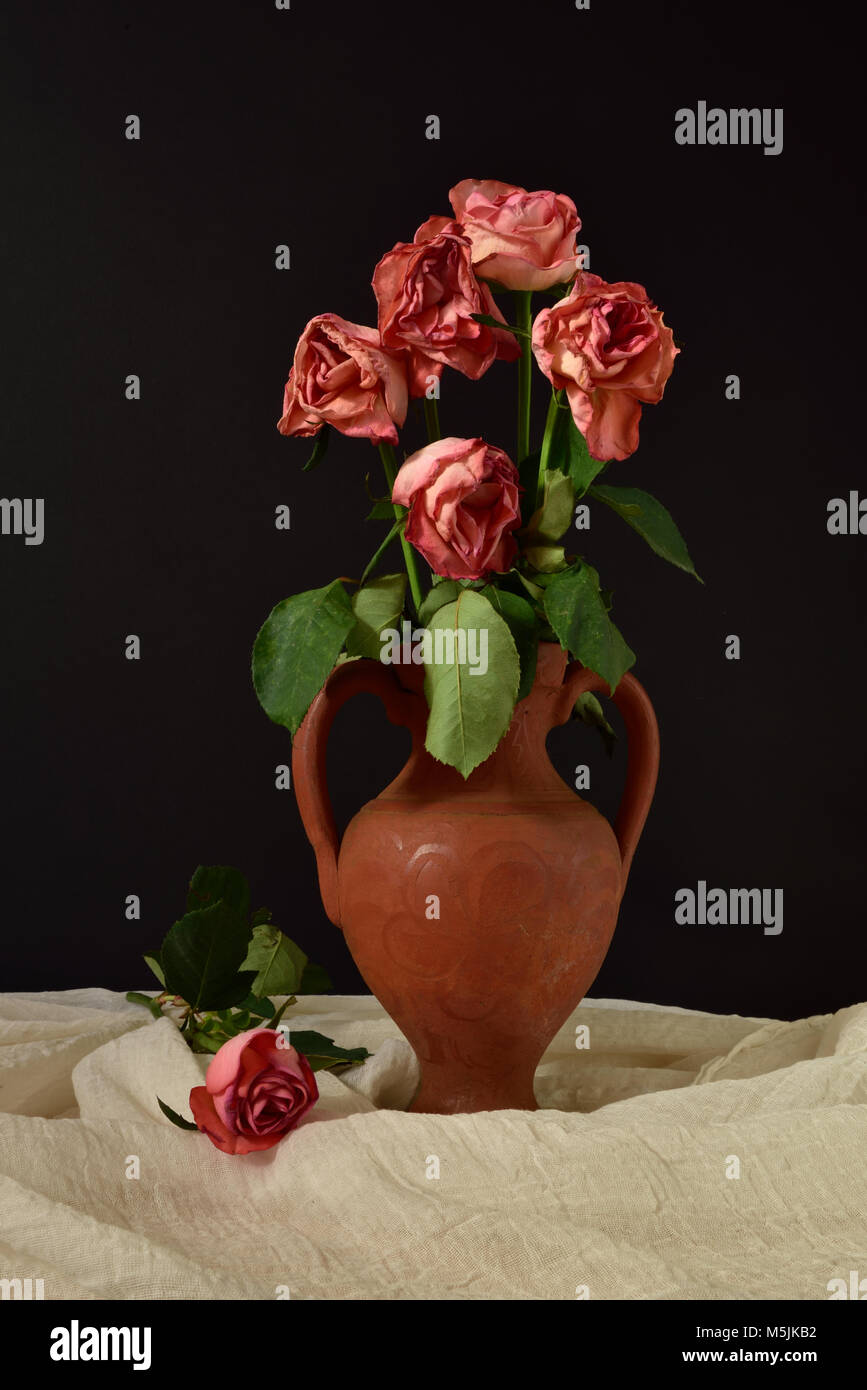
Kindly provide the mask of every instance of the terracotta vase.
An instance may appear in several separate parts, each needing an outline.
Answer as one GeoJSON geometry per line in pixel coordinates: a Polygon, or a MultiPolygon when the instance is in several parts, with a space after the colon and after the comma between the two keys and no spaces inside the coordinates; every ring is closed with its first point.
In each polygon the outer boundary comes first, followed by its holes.
{"type": "Polygon", "coordinates": [[[456,770],[435,761],[423,748],[428,708],[421,687],[423,668],[357,660],[337,666],[311,706],[294,740],[293,775],[300,815],[316,856],[322,902],[331,921],[341,928],[363,979],[411,1043],[421,1064],[421,1085],[410,1109],[433,1114],[535,1108],[534,1071],[547,1045],[590,987],[609,948],[631,861],[654,793],[659,757],[658,728],[651,703],[640,683],[627,673],[613,698],[625,721],[629,754],[624,793],[614,828],[562,780],[546,755],[546,735],[567,720],[579,694],[607,690],[607,684],[551,643],[541,643],[534,689],[517,705],[507,734],[491,756],[465,780],[456,770]],[[400,774],[353,818],[339,844],[326,786],[326,740],[336,711],[353,695],[366,690],[381,696],[390,721],[410,728],[413,750],[400,774]]]}

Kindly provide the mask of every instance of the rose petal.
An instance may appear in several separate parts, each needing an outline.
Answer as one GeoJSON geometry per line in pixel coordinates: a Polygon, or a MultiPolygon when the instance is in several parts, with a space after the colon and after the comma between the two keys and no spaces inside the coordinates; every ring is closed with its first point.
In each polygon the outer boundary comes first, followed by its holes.
{"type": "Polygon", "coordinates": [[[222,1122],[214,1107],[214,1098],[204,1085],[191,1089],[189,1101],[194,1120],[200,1131],[206,1135],[215,1147],[228,1154],[239,1155],[268,1148],[278,1141],[281,1136],[250,1136],[233,1133],[222,1122]]]}

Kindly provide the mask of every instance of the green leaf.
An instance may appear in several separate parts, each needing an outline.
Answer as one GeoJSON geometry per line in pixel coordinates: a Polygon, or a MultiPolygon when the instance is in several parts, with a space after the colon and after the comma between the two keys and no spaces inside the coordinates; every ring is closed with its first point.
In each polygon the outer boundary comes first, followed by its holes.
{"type": "MultiPolygon", "coordinates": [[[[562,565],[558,571],[543,571],[533,572],[528,576],[534,584],[544,590],[548,586],[554,581],[563,570],[562,565]]],[[[567,563],[566,568],[570,570],[575,568],[575,561],[582,557],[576,557],[571,563],[567,563]]]]}
{"type": "Polygon", "coordinates": [[[179,1128],[189,1131],[197,1131],[198,1127],[194,1122],[187,1120],[181,1116],[158,1097],[157,1098],[158,1104],[166,1117],[179,1128]]]}
{"type": "Polygon", "coordinates": [[[253,937],[241,968],[257,972],[251,986],[252,993],[260,997],[267,995],[295,993],[307,962],[307,955],[273,924],[263,924],[254,928],[253,937]]]}
{"type": "Polygon", "coordinates": [[[541,449],[525,458],[518,467],[520,487],[522,491],[521,500],[521,509],[522,523],[526,525],[529,520],[530,514],[529,509],[534,506],[541,455],[541,449]]]}
{"type": "Polygon", "coordinates": [[[483,325],[499,329],[504,329],[509,332],[520,338],[530,338],[531,334],[521,328],[505,323],[491,315],[485,314],[472,314],[471,317],[477,322],[483,325]]]}
{"type": "Polygon", "coordinates": [[[527,591],[521,580],[521,576],[518,570],[514,568],[505,573],[497,573],[494,581],[499,591],[507,591],[520,597],[525,597],[527,591]]]}
{"type": "Polygon", "coordinates": [[[654,552],[679,568],[693,575],[703,583],[695,569],[682,536],[667,509],[653,496],[637,488],[594,485],[590,490],[591,497],[605,503],[624,519],[647,543],[654,552]]]}
{"type": "Polygon", "coordinates": [[[578,719],[598,730],[609,757],[613,756],[614,748],[617,736],[614,730],[605,717],[601,704],[593,692],[586,692],[578,697],[572,712],[572,717],[578,719]]]}
{"type": "Polygon", "coordinates": [[[306,1057],[313,1071],[323,1070],[349,1064],[357,1065],[373,1054],[363,1047],[348,1049],[344,1048],[314,1030],[289,1030],[288,1044],[306,1057]]]}
{"type": "MultiPolygon", "coordinates": [[[[366,518],[368,520],[395,519],[395,505],[388,499],[380,499],[375,502],[366,518]]],[[[407,509],[402,507],[402,512],[405,513],[407,509]]]]}
{"type": "Polygon", "coordinates": [[[590,566],[582,562],[579,566],[554,577],[545,590],[545,612],[562,646],[587,667],[602,677],[608,684],[612,695],[622,676],[637,659],[609,617],[600,593],[598,573],[590,566]]]}
{"type": "Polygon", "coordinates": [[[537,576],[530,577],[525,575],[519,571],[515,571],[522,585],[535,601],[540,602],[544,597],[544,587],[542,587],[536,582],[537,576]]]}
{"type": "Polygon", "coordinates": [[[566,567],[565,548],[560,545],[548,545],[543,544],[526,547],[522,552],[525,558],[534,569],[542,574],[559,572],[566,567]]]}
{"type": "Polygon", "coordinates": [[[247,1010],[255,1017],[266,1019],[272,1019],[275,1013],[275,1007],[272,1001],[266,997],[259,997],[251,992],[243,999],[239,1001],[239,1007],[247,1010]]]}
{"type": "Polygon", "coordinates": [[[406,512],[394,520],[394,523],[368,563],[361,577],[360,584],[363,586],[385,552],[396,536],[401,533],[405,525],[406,512]]]}
{"type": "Polygon", "coordinates": [[[186,903],[187,912],[207,907],[223,900],[239,917],[246,919],[249,909],[249,886],[245,875],[235,868],[223,866],[199,866],[190,881],[186,903]]]}
{"type": "Polygon", "coordinates": [[[323,967],[308,961],[303,971],[300,982],[297,988],[297,994],[324,994],[334,989],[331,978],[323,967]]]}
{"type": "Polygon", "coordinates": [[[326,452],[330,441],[331,427],[324,423],[316,435],[312,454],[301,471],[310,471],[320,463],[326,452]]]}
{"type": "Polygon", "coordinates": [[[253,682],[261,705],[272,720],[296,733],[309,707],[333,668],[347,635],[354,625],[355,617],[347,593],[338,579],[323,588],[307,591],[284,600],[274,608],[257,636],[253,651],[253,682]]]}
{"type": "Polygon", "coordinates": [[[571,478],[557,469],[549,469],[545,471],[542,504],[531,517],[522,536],[522,547],[548,546],[557,541],[569,528],[572,521],[575,493],[571,478]]]}
{"type": "Polygon", "coordinates": [[[489,583],[482,592],[508,626],[514,641],[520,664],[520,681],[516,699],[520,700],[529,694],[534,682],[538,653],[538,626],[532,606],[526,599],[489,583]]]}
{"type": "Polygon", "coordinates": [[[462,591],[461,585],[456,581],[452,580],[442,580],[433,587],[422,602],[419,612],[419,621],[423,626],[427,626],[430,620],[437,611],[448,603],[453,602],[462,591]]]}
{"type": "Polygon", "coordinates": [[[201,1029],[188,1033],[188,1041],[192,1051],[199,1054],[204,1053],[216,1054],[228,1039],[222,1035],[212,1035],[201,1029]]]}
{"type": "Polygon", "coordinates": [[[352,607],[357,622],[346,638],[346,649],[349,654],[364,656],[379,660],[383,649],[379,634],[386,628],[398,629],[404,607],[407,578],[405,573],[376,577],[361,587],[352,598],[352,607]]]}
{"type": "Polygon", "coordinates": [[[251,977],[238,974],[247,949],[250,927],[227,902],[221,900],[206,908],[189,912],[170,929],[163,943],[162,954],[167,990],[182,997],[197,1010],[226,1008],[236,1004],[251,991],[251,977]]]}
{"type": "Polygon", "coordinates": [[[520,664],[515,642],[508,627],[487,598],[467,588],[452,602],[439,609],[427,625],[431,633],[431,661],[425,663],[424,687],[429,709],[425,748],[435,759],[456,768],[465,778],[492,753],[509,727],[520,682],[520,664]],[[469,657],[469,632],[477,632],[475,655],[481,655],[483,634],[487,633],[487,668],[484,674],[474,674],[467,660],[460,664],[459,629],[465,634],[465,658],[469,657]]]}
{"type": "Polygon", "coordinates": [[[570,477],[574,486],[576,499],[580,499],[591,485],[595,477],[605,469],[607,462],[595,459],[590,455],[584,437],[578,429],[569,410],[558,410],[551,437],[549,453],[546,461],[548,469],[558,469],[570,477]]]}
{"type": "Polygon", "coordinates": [[[128,991],[125,997],[130,1002],[141,1004],[147,1008],[155,1018],[159,1018],[163,1017],[162,1009],[153,997],[134,991],[128,991]]]}
{"type": "Polygon", "coordinates": [[[143,958],[146,963],[161,985],[165,988],[165,980],[159,950],[145,952],[143,958]]]}
{"type": "Polygon", "coordinates": [[[273,1016],[269,1025],[271,1028],[276,1029],[283,1016],[288,1008],[298,1002],[294,994],[285,998],[283,1003],[273,1016]]]}

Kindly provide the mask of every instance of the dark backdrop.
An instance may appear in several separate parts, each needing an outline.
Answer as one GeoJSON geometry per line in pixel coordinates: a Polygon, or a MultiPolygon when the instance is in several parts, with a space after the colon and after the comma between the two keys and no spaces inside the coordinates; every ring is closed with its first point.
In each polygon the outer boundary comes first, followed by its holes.
{"type": "MultiPolygon", "coordinates": [[[[375,322],[370,276],[378,258],[434,212],[448,212],[448,187],[468,175],[569,192],[577,202],[594,272],[644,282],[684,346],[661,408],[644,410],[640,451],[608,477],[650,489],[674,511],[706,586],[668,567],[614,516],[595,507],[586,551],[615,592],[615,619],[639,656],[636,672],[656,703],[664,745],[660,782],[609,955],[592,993],[779,1017],[831,1010],[864,998],[864,537],[827,534],[826,502],[862,484],[859,265],[865,237],[856,202],[862,81],[844,7],[769,3],[725,7],[595,0],[585,13],[568,0],[521,4],[293,1],[289,11],[261,4],[18,4],[6,18],[3,140],[6,250],[1,495],[46,499],[45,543],[2,536],[2,988],[139,987],[149,979],[139,957],[181,913],[186,880],[197,863],[234,863],[249,875],[254,895],[348,993],[364,990],[339,933],[325,918],[293,793],[274,789],[274,766],[290,761],[289,737],[259,710],[248,671],[252,639],[271,606],[292,592],[362,570],[384,527],[365,521],[364,471],[380,490],[377,451],[338,436],[319,471],[301,473],[309,448],[275,432],[294,344],[307,319],[321,310],[375,322]],[[674,111],[697,105],[784,107],[784,153],[774,158],[753,147],[678,147],[674,111]],[[785,928],[675,926],[674,893],[702,879],[711,886],[783,888],[785,928]],[[142,921],[125,920],[124,898],[141,895],[142,921]],[[124,659],[126,634],[141,636],[142,660],[124,659]],[[142,400],[124,399],[127,374],[141,376],[142,400]],[[291,246],[291,271],[274,269],[277,244],[291,246]],[[273,527],[279,503],[292,507],[290,532],[273,527]],[[742,660],[725,660],[725,637],[740,635],[742,660]],[[124,138],[126,115],[141,117],[141,141],[124,138]],[[723,382],[737,373],[743,397],[726,401],[723,382]],[[425,139],[427,115],[441,117],[441,140],[425,139]]],[[[341,824],[400,768],[407,738],[367,695],[341,713],[331,738],[330,785],[341,824]]],[[[445,433],[478,434],[513,449],[513,373],[499,363],[478,386],[447,373],[441,407],[445,433]]],[[[623,779],[624,747],[609,765],[592,731],[574,725],[553,732],[549,749],[563,776],[588,761],[595,804],[612,817],[623,779]]]]}

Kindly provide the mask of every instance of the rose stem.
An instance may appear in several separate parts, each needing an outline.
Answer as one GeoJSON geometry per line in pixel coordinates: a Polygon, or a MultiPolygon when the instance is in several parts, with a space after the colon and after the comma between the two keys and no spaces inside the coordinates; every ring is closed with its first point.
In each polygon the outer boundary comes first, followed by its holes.
{"type": "Polygon", "coordinates": [[[548,461],[558,409],[556,395],[552,389],[551,398],[548,409],[545,425],[539,466],[535,505],[535,511],[541,506],[544,499],[544,484],[548,461]]]}
{"type": "Polygon", "coordinates": [[[429,399],[425,396],[423,403],[424,409],[425,420],[429,444],[437,441],[442,437],[439,422],[437,401],[436,398],[429,399]]]}
{"type": "Polygon", "coordinates": [[[531,345],[532,315],[532,291],[517,291],[515,296],[517,312],[517,327],[526,335],[521,341],[521,356],[518,362],[518,412],[517,457],[516,461],[519,465],[529,454],[531,389],[532,380],[531,376],[533,359],[531,345]]]}
{"type": "MultiPolygon", "coordinates": [[[[415,553],[402,531],[400,539],[414,605],[418,615],[422,600],[419,576],[415,553]]],[[[390,493],[393,488],[397,471],[393,448],[390,444],[380,442],[379,449],[390,493]]],[[[399,504],[394,504],[395,519],[401,519],[402,513],[399,504]]]]}

